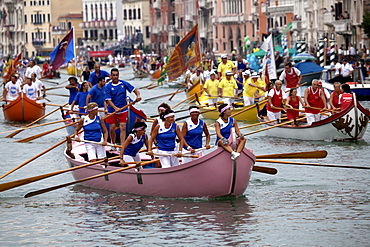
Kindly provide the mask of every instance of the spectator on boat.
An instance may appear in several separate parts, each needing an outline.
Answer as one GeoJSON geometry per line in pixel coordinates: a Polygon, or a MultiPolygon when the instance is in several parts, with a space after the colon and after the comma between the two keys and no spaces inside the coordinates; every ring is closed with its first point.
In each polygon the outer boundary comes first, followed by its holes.
{"type": "Polygon", "coordinates": [[[351,82],[352,80],[352,75],[354,70],[351,65],[352,64],[349,64],[347,59],[343,59],[342,74],[342,78],[343,78],[341,82],[343,83],[347,82],[351,82]]]}
{"type": "Polygon", "coordinates": [[[40,98],[40,96],[39,91],[37,87],[32,81],[30,77],[26,77],[26,80],[24,85],[23,86],[23,93],[31,100],[39,100],[40,98]]]}
{"type": "Polygon", "coordinates": [[[3,100],[8,103],[17,99],[22,90],[21,89],[20,85],[17,82],[17,78],[14,73],[11,77],[9,82],[7,82],[4,88],[3,93],[3,100]]]}
{"type": "Polygon", "coordinates": [[[216,144],[221,147],[227,151],[231,154],[231,159],[236,160],[240,155],[244,147],[246,140],[243,135],[240,131],[237,123],[234,118],[230,118],[232,111],[230,105],[226,104],[221,104],[218,108],[220,115],[215,124],[216,133],[217,137],[216,140],[216,144]],[[237,146],[235,152],[230,146],[228,140],[232,132],[233,127],[236,135],[239,140],[239,144],[237,146]]]}
{"type": "Polygon", "coordinates": [[[107,144],[108,133],[104,122],[98,115],[98,105],[94,102],[87,104],[86,110],[88,115],[81,117],[76,128],[74,133],[76,137],[76,141],[80,141],[80,138],[78,137],[78,133],[82,127],[84,130],[84,140],[96,142],[102,142],[101,144],[85,143],[85,147],[88,155],[89,162],[93,162],[98,159],[102,159],[106,158],[106,152],[105,147],[107,144]]]}
{"type": "Polygon", "coordinates": [[[81,85],[80,91],[77,93],[71,105],[70,109],[71,109],[73,112],[75,105],[78,105],[78,112],[83,114],[85,113],[85,109],[84,108],[87,104],[87,98],[89,91],[88,92],[89,87],[87,82],[83,82],[81,85]]]}
{"type": "Polygon", "coordinates": [[[232,73],[233,75],[232,71],[236,72],[235,71],[235,66],[233,62],[229,60],[228,61],[227,55],[222,55],[221,57],[222,61],[221,62],[218,66],[217,73],[218,71],[218,77],[220,80],[225,78],[226,76],[226,72],[228,71],[232,73]]]}
{"type": "Polygon", "coordinates": [[[238,93],[238,88],[236,82],[233,77],[233,73],[231,71],[227,71],[225,75],[218,85],[218,96],[221,98],[223,98],[224,103],[229,104],[229,105],[234,103],[235,99],[233,99],[238,97],[237,91],[238,93]]]}
{"type": "Polygon", "coordinates": [[[127,82],[119,79],[119,72],[117,68],[113,68],[111,71],[111,82],[105,85],[106,100],[108,105],[108,113],[112,113],[118,111],[113,115],[105,119],[106,122],[110,124],[110,132],[111,142],[114,144],[116,140],[116,136],[115,132],[116,124],[119,124],[120,130],[120,143],[122,144],[126,138],[126,125],[128,114],[128,108],[121,110],[119,109],[127,105],[127,98],[126,92],[134,93],[136,96],[136,102],[140,102],[141,98],[139,90],[127,82]]]}
{"type": "Polygon", "coordinates": [[[218,96],[217,98],[218,93],[218,89],[219,81],[220,80],[216,79],[216,74],[213,70],[210,74],[210,79],[207,80],[204,85],[204,90],[208,97],[208,106],[216,105],[218,101],[218,96]]]}
{"type": "Polygon", "coordinates": [[[336,59],[335,58],[333,62],[334,64],[334,68],[330,70],[335,70],[335,77],[334,77],[327,82],[331,83],[338,82],[342,82],[343,80],[342,71],[342,67],[343,67],[341,63],[336,59]]]}
{"type": "Polygon", "coordinates": [[[267,117],[271,120],[275,120],[279,121],[281,117],[281,109],[283,102],[287,98],[285,92],[281,89],[282,87],[282,83],[279,79],[275,83],[275,88],[269,91],[268,96],[267,95],[268,102],[266,107],[267,111],[267,117]]]}
{"type": "Polygon", "coordinates": [[[329,103],[330,102],[331,109],[336,110],[340,110],[341,106],[339,103],[339,96],[342,94],[341,85],[339,82],[335,82],[334,85],[334,90],[330,95],[329,103]]]}
{"type": "Polygon", "coordinates": [[[124,163],[126,162],[137,162],[141,161],[139,150],[143,147],[144,143],[148,149],[149,145],[149,140],[147,135],[146,134],[146,130],[147,126],[145,122],[144,122],[139,121],[134,123],[133,129],[132,129],[124,143],[122,144],[122,148],[120,152],[120,165],[122,166],[126,166],[128,165],[124,163]]]}
{"type": "Polygon", "coordinates": [[[350,105],[353,99],[353,95],[348,84],[342,84],[342,89],[343,93],[339,95],[338,103],[340,106],[342,111],[346,109],[348,105],[350,105]]]}
{"type": "Polygon", "coordinates": [[[299,110],[300,102],[303,106],[304,104],[304,103],[302,99],[297,94],[297,90],[296,88],[292,88],[291,90],[290,88],[289,96],[287,99],[285,104],[286,108],[287,117],[289,120],[293,120],[294,118],[294,122],[292,122],[292,125],[297,125],[298,127],[298,123],[296,120],[299,116],[299,110]]]}
{"type": "Polygon", "coordinates": [[[202,71],[199,69],[197,69],[195,73],[194,73],[190,76],[190,80],[191,86],[195,85],[199,83],[201,85],[205,84],[204,83],[204,79],[202,71]]]}
{"type": "Polygon", "coordinates": [[[71,105],[73,101],[79,90],[80,86],[81,85],[77,82],[77,78],[75,77],[70,77],[68,78],[69,84],[65,88],[69,90],[69,102],[68,100],[69,105],[71,105]]]}
{"type": "MultiPolygon", "coordinates": [[[[260,95],[258,90],[265,91],[266,84],[265,83],[256,72],[254,72],[251,77],[246,80],[244,80],[244,88],[243,92],[244,106],[246,106],[254,104],[255,98],[255,96],[260,97],[260,95]]],[[[248,76],[248,72],[246,70],[245,74],[247,78],[248,76]]]]}
{"type": "Polygon", "coordinates": [[[86,66],[85,69],[81,74],[80,78],[80,82],[88,81],[89,78],[91,73],[89,66],[86,66]]]}
{"type": "Polygon", "coordinates": [[[41,69],[38,65],[35,65],[35,60],[30,60],[28,64],[28,66],[25,73],[25,77],[31,77],[31,74],[35,73],[37,78],[40,79],[42,74],[42,70],[41,69]]]}
{"type": "Polygon", "coordinates": [[[46,96],[46,89],[42,81],[38,79],[37,78],[35,73],[32,73],[31,76],[32,84],[33,82],[36,86],[39,92],[40,97],[42,96],[44,99],[46,96]]]}
{"type": "Polygon", "coordinates": [[[94,67],[95,71],[91,73],[88,80],[89,84],[90,89],[91,88],[98,83],[98,78],[101,77],[108,77],[111,75],[108,72],[100,69],[100,65],[99,63],[95,63],[94,67]]]}
{"type": "Polygon", "coordinates": [[[93,70],[95,65],[95,62],[91,56],[89,63],[88,61],[88,66],[90,70],[93,70]]]}
{"type": "Polygon", "coordinates": [[[298,97],[299,96],[301,96],[299,85],[302,79],[302,75],[299,69],[292,67],[292,63],[290,62],[288,62],[284,64],[284,70],[281,74],[279,78],[280,82],[281,81],[285,80],[286,89],[288,92],[286,96],[290,95],[289,94],[289,90],[292,88],[297,88],[298,97]]]}
{"type": "MultiPolygon", "coordinates": [[[[182,130],[182,134],[184,137],[184,143],[183,148],[188,150],[193,154],[200,156],[204,155],[202,151],[194,151],[203,147],[202,143],[203,135],[204,132],[206,139],[206,143],[205,145],[206,149],[210,149],[210,135],[206,124],[203,120],[199,119],[200,111],[198,106],[190,106],[189,109],[190,118],[183,123],[182,130]]],[[[195,159],[193,158],[183,157],[183,163],[187,163],[195,159]]]]}
{"type": "Polygon", "coordinates": [[[151,134],[147,155],[155,155],[152,151],[152,144],[156,139],[158,146],[158,154],[160,154],[159,158],[161,163],[161,168],[167,168],[179,165],[178,157],[181,157],[182,148],[184,141],[181,131],[179,127],[175,122],[175,115],[173,110],[167,109],[165,112],[161,113],[160,117],[163,122],[156,126],[151,134]],[[176,137],[180,140],[180,144],[178,150],[176,146],[176,137]]]}
{"type": "Polygon", "coordinates": [[[102,119],[106,114],[105,114],[107,107],[107,105],[105,99],[106,96],[104,87],[106,82],[104,77],[99,77],[98,80],[98,84],[92,87],[87,96],[85,105],[88,105],[89,102],[94,102],[98,104],[99,110],[99,115],[102,119]]]}
{"type": "Polygon", "coordinates": [[[312,82],[312,86],[307,88],[306,89],[304,93],[305,109],[307,122],[309,126],[310,125],[314,122],[320,121],[320,114],[321,108],[323,105],[323,109],[326,109],[326,101],[325,96],[323,91],[319,89],[318,82],[318,80],[313,80],[312,82]]]}

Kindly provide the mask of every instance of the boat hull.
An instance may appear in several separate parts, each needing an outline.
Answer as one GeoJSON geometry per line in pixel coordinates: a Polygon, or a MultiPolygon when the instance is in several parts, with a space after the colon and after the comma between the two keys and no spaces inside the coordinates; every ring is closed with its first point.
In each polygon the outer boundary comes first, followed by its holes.
{"type": "MultiPolygon", "coordinates": [[[[112,174],[111,175],[90,180],[83,182],[82,185],[93,188],[108,190],[124,193],[130,193],[151,196],[173,198],[206,197],[237,196],[241,196],[247,188],[251,174],[252,168],[255,162],[255,155],[245,148],[234,166],[234,161],[230,159],[230,154],[221,148],[218,148],[210,153],[191,162],[174,167],[165,168],[142,169],[138,171],[130,169],[112,174]]],[[[75,170],[72,173],[75,179],[77,180],[117,169],[117,167],[109,166],[103,169],[101,165],[93,165],[88,167],[75,170]]],[[[71,167],[81,165],[86,163],[81,156],[77,155],[75,160],[65,154],[66,159],[71,167]]],[[[83,144],[77,144],[78,146],[74,143],[73,153],[78,153],[84,150],[83,144]]]]}
{"type": "Polygon", "coordinates": [[[36,101],[31,100],[26,97],[26,96],[22,94],[16,100],[11,102],[3,107],[4,118],[8,121],[15,122],[30,122],[35,120],[45,115],[45,108],[42,104],[36,103],[36,101]]]}
{"type": "Polygon", "coordinates": [[[269,136],[284,138],[288,138],[304,140],[350,140],[361,139],[366,131],[370,117],[370,112],[357,103],[357,107],[353,103],[343,111],[335,114],[321,121],[315,122],[311,125],[305,125],[297,127],[283,126],[273,128],[266,130],[269,136]]]}

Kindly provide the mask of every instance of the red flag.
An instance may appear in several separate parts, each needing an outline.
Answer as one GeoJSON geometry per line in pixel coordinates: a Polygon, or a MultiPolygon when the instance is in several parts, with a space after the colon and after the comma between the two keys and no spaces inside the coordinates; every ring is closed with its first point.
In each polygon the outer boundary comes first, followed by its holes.
{"type": "Polygon", "coordinates": [[[20,60],[22,56],[22,52],[20,53],[19,53],[17,57],[12,61],[10,62],[6,72],[6,75],[3,76],[4,79],[3,80],[4,82],[8,82],[9,81],[11,76],[15,73],[16,73],[17,69],[17,65],[21,62],[18,61],[20,60]]]}
{"type": "Polygon", "coordinates": [[[74,46],[74,36],[73,27],[70,31],[62,40],[50,54],[50,57],[52,62],[53,68],[57,69],[58,68],[65,63],[70,61],[75,57],[74,46]]]}

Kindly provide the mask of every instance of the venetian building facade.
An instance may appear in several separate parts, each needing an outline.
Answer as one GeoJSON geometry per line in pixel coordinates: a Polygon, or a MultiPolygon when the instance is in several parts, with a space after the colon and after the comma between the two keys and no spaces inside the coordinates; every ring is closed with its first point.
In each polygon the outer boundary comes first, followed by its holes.
{"type": "Polygon", "coordinates": [[[149,52],[150,49],[148,45],[150,42],[151,29],[150,20],[150,5],[149,0],[122,0],[122,9],[118,9],[117,11],[122,11],[121,15],[123,20],[123,36],[121,41],[124,47],[138,48],[140,50],[145,50],[145,52],[149,52]]]}
{"type": "Polygon", "coordinates": [[[93,50],[100,50],[108,46],[114,46],[118,42],[117,33],[117,0],[82,0],[83,20],[81,24],[81,28],[83,29],[83,45],[93,50]]]}
{"type": "Polygon", "coordinates": [[[0,57],[5,56],[16,55],[23,51],[24,51],[25,40],[24,39],[24,25],[23,18],[24,14],[23,9],[23,0],[2,0],[0,3],[0,26],[1,30],[0,37],[0,51],[1,55],[0,57]]]}

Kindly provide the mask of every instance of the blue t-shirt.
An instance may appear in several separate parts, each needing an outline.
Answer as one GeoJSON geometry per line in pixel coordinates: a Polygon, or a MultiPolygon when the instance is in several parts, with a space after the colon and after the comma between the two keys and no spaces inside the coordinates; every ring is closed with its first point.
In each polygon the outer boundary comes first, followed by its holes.
{"type": "Polygon", "coordinates": [[[130,144],[126,147],[124,151],[124,155],[128,155],[134,157],[136,156],[139,151],[143,146],[145,142],[146,138],[146,136],[145,134],[143,135],[139,138],[137,138],[136,134],[133,134],[133,133],[128,136],[132,136],[133,139],[130,144]]]}
{"type": "Polygon", "coordinates": [[[83,123],[84,135],[84,139],[87,140],[96,142],[100,142],[102,137],[101,122],[100,118],[101,117],[97,116],[93,119],[91,119],[87,116],[85,116],[83,117],[84,121],[83,123]]]}
{"type": "MultiPolygon", "coordinates": [[[[69,88],[71,89],[67,89],[69,90],[69,94],[70,94],[68,103],[71,105],[74,99],[78,92],[79,91],[75,88],[69,88]]],[[[78,89],[80,88],[80,84],[78,84],[78,89]]]]}
{"type": "MultiPolygon", "coordinates": [[[[111,100],[116,107],[121,108],[127,105],[126,98],[126,91],[130,92],[131,94],[134,90],[136,88],[129,83],[125,81],[119,79],[119,83],[115,84],[111,82],[105,85],[105,88],[106,96],[105,100],[111,100]]],[[[108,113],[110,113],[114,112],[114,109],[110,106],[108,106],[108,113]]],[[[127,107],[121,111],[123,112],[127,111],[127,107]]]]}
{"type": "Polygon", "coordinates": [[[243,89],[243,77],[238,77],[237,80],[237,86],[239,90],[242,89],[243,89]]]}
{"type": "Polygon", "coordinates": [[[98,85],[98,78],[101,77],[109,77],[110,75],[111,74],[106,71],[102,70],[100,70],[99,76],[96,76],[96,72],[94,70],[94,72],[90,74],[88,81],[91,82],[92,86],[96,85],[97,83],[98,85]]]}
{"type": "Polygon", "coordinates": [[[198,124],[194,124],[191,119],[189,119],[186,121],[187,125],[187,132],[184,138],[185,138],[186,142],[190,145],[190,147],[194,149],[198,149],[202,147],[202,136],[204,128],[204,124],[203,120],[198,119],[198,124]]]}
{"type": "MultiPolygon", "coordinates": [[[[227,139],[230,137],[231,132],[231,128],[235,127],[234,126],[234,119],[230,117],[228,118],[228,122],[225,123],[220,117],[217,121],[220,125],[220,132],[223,137],[227,139]]],[[[216,141],[216,145],[220,138],[217,136],[216,141]]]]}
{"type": "Polygon", "coordinates": [[[104,85],[101,89],[97,86],[99,85],[96,85],[92,87],[88,94],[91,95],[90,100],[90,102],[94,102],[98,104],[98,107],[104,107],[104,104],[106,96],[105,90],[105,86],[104,85]]]}
{"type": "Polygon", "coordinates": [[[238,71],[241,70],[244,72],[245,71],[247,67],[245,63],[241,62],[240,64],[238,61],[237,68],[238,71]]]}
{"type": "Polygon", "coordinates": [[[156,138],[158,145],[158,149],[164,151],[174,151],[175,149],[176,143],[175,138],[176,140],[176,131],[177,125],[174,123],[173,122],[169,128],[165,128],[164,123],[162,123],[159,125],[159,129],[158,134],[156,137],[156,138]]]}
{"type": "MultiPolygon", "coordinates": [[[[74,99],[74,100],[79,106],[80,107],[85,107],[86,105],[86,98],[88,94],[88,90],[87,92],[81,92],[77,93],[74,99]]],[[[79,113],[85,113],[85,109],[79,108],[79,113]]]]}

